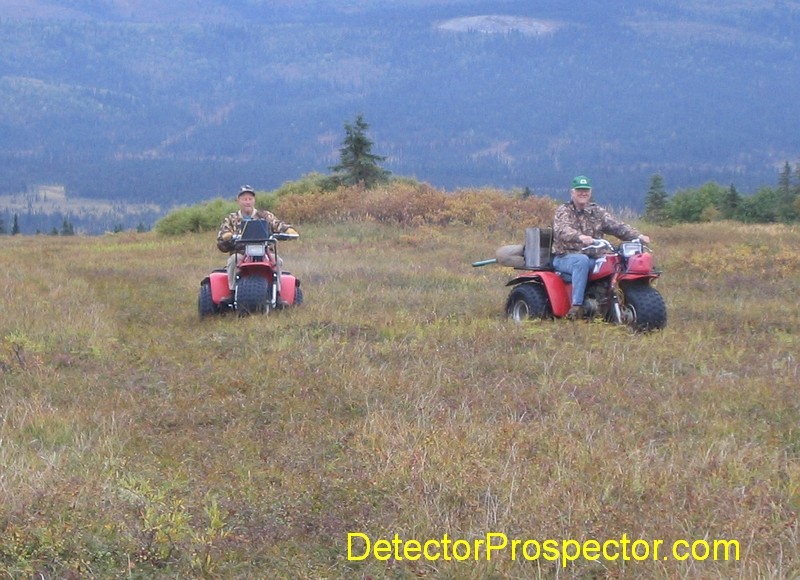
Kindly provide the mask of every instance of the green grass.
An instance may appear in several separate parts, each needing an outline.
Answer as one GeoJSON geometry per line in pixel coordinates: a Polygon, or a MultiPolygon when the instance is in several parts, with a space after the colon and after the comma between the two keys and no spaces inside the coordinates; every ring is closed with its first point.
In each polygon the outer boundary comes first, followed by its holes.
{"type": "Polygon", "coordinates": [[[152,233],[85,238],[5,237],[0,288],[0,568],[1,577],[87,577],[530,578],[534,577],[786,578],[799,576],[797,511],[800,507],[800,428],[797,393],[800,272],[800,230],[780,226],[746,227],[726,223],[651,229],[670,317],[665,331],[642,335],[602,323],[534,322],[517,326],[502,316],[509,270],[494,266],[474,269],[469,265],[522,236],[522,229],[497,230],[451,226],[406,228],[364,223],[301,226],[301,241],[282,244],[286,267],[303,280],[306,302],[301,308],[260,317],[198,320],[196,302],[200,278],[225,262],[209,234],[164,238],[152,233]],[[740,561],[587,561],[569,563],[511,561],[507,553],[468,562],[347,560],[347,533],[360,531],[375,539],[479,539],[492,531],[523,539],[599,539],[693,540],[736,539],[740,544],[740,561]]]}

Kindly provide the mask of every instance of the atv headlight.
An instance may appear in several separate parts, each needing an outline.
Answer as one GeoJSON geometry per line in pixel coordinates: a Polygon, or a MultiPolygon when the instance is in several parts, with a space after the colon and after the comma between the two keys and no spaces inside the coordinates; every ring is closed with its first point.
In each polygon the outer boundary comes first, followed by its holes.
{"type": "Polygon", "coordinates": [[[626,242],[622,244],[623,255],[625,258],[629,258],[637,254],[642,253],[642,246],[641,242],[637,241],[633,241],[631,242],[626,242]]]}
{"type": "Polygon", "coordinates": [[[245,255],[252,257],[261,257],[265,255],[265,246],[262,244],[249,244],[245,246],[245,255]]]}

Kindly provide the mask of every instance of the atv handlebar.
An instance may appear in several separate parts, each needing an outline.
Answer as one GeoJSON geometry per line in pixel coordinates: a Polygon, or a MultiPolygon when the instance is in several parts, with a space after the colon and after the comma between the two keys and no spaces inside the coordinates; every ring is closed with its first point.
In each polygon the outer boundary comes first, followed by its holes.
{"type": "Polygon", "coordinates": [[[606,239],[594,239],[592,244],[589,245],[582,248],[582,251],[602,249],[614,252],[622,252],[627,257],[629,257],[627,246],[633,244],[638,245],[638,250],[636,250],[632,253],[650,252],[650,248],[643,242],[639,239],[637,239],[621,243],[619,247],[617,248],[606,239]]]}
{"type": "Polygon", "coordinates": [[[251,240],[247,242],[242,242],[241,235],[237,234],[232,237],[230,241],[235,244],[252,243],[259,243],[273,241],[279,241],[294,240],[299,238],[301,236],[299,234],[277,233],[272,233],[270,237],[264,240],[251,240]]]}
{"type": "Polygon", "coordinates": [[[591,244],[582,248],[582,252],[583,251],[594,249],[604,249],[613,251],[614,249],[613,245],[609,241],[605,239],[594,239],[591,244]]]}

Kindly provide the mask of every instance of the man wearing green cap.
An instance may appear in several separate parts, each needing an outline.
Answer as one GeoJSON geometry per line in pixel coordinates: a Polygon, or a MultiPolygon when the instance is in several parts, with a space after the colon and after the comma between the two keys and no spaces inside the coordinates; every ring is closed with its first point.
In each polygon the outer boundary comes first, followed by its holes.
{"type": "Polygon", "coordinates": [[[597,256],[583,251],[583,248],[593,243],[594,239],[602,238],[604,234],[611,234],[624,241],[639,239],[646,243],[650,243],[650,238],[629,225],[615,219],[603,208],[591,201],[592,185],[588,177],[581,175],[572,179],[571,200],[556,209],[553,227],[553,255],[552,264],[556,271],[572,276],[572,296],[571,307],[566,317],[572,319],[582,318],[584,314],[583,303],[589,273],[597,256]]]}

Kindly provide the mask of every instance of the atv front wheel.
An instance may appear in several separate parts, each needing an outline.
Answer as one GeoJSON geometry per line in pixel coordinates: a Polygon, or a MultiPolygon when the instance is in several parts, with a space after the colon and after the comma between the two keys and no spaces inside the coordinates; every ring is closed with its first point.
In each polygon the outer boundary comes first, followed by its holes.
{"type": "Polygon", "coordinates": [[[216,314],[218,312],[218,308],[213,301],[210,282],[206,280],[201,284],[198,299],[198,311],[201,319],[207,316],[216,314]]]}
{"type": "Polygon", "coordinates": [[[622,312],[623,320],[632,328],[637,331],[645,331],[662,329],[666,326],[667,318],[666,306],[662,297],[656,288],[646,284],[626,285],[622,290],[623,294],[620,306],[622,312]]]}
{"type": "Polygon", "coordinates": [[[506,315],[517,323],[528,319],[548,319],[553,317],[552,308],[550,304],[546,290],[542,285],[530,283],[525,283],[517,286],[513,289],[508,298],[506,305],[506,315]]]}
{"type": "Polygon", "coordinates": [[[266,312],[269,293],[269,284],[265,278],[261,276],[251,275],[238,280],[236,292],[236,303],[237,311],[242,315],[266,312]]]}

